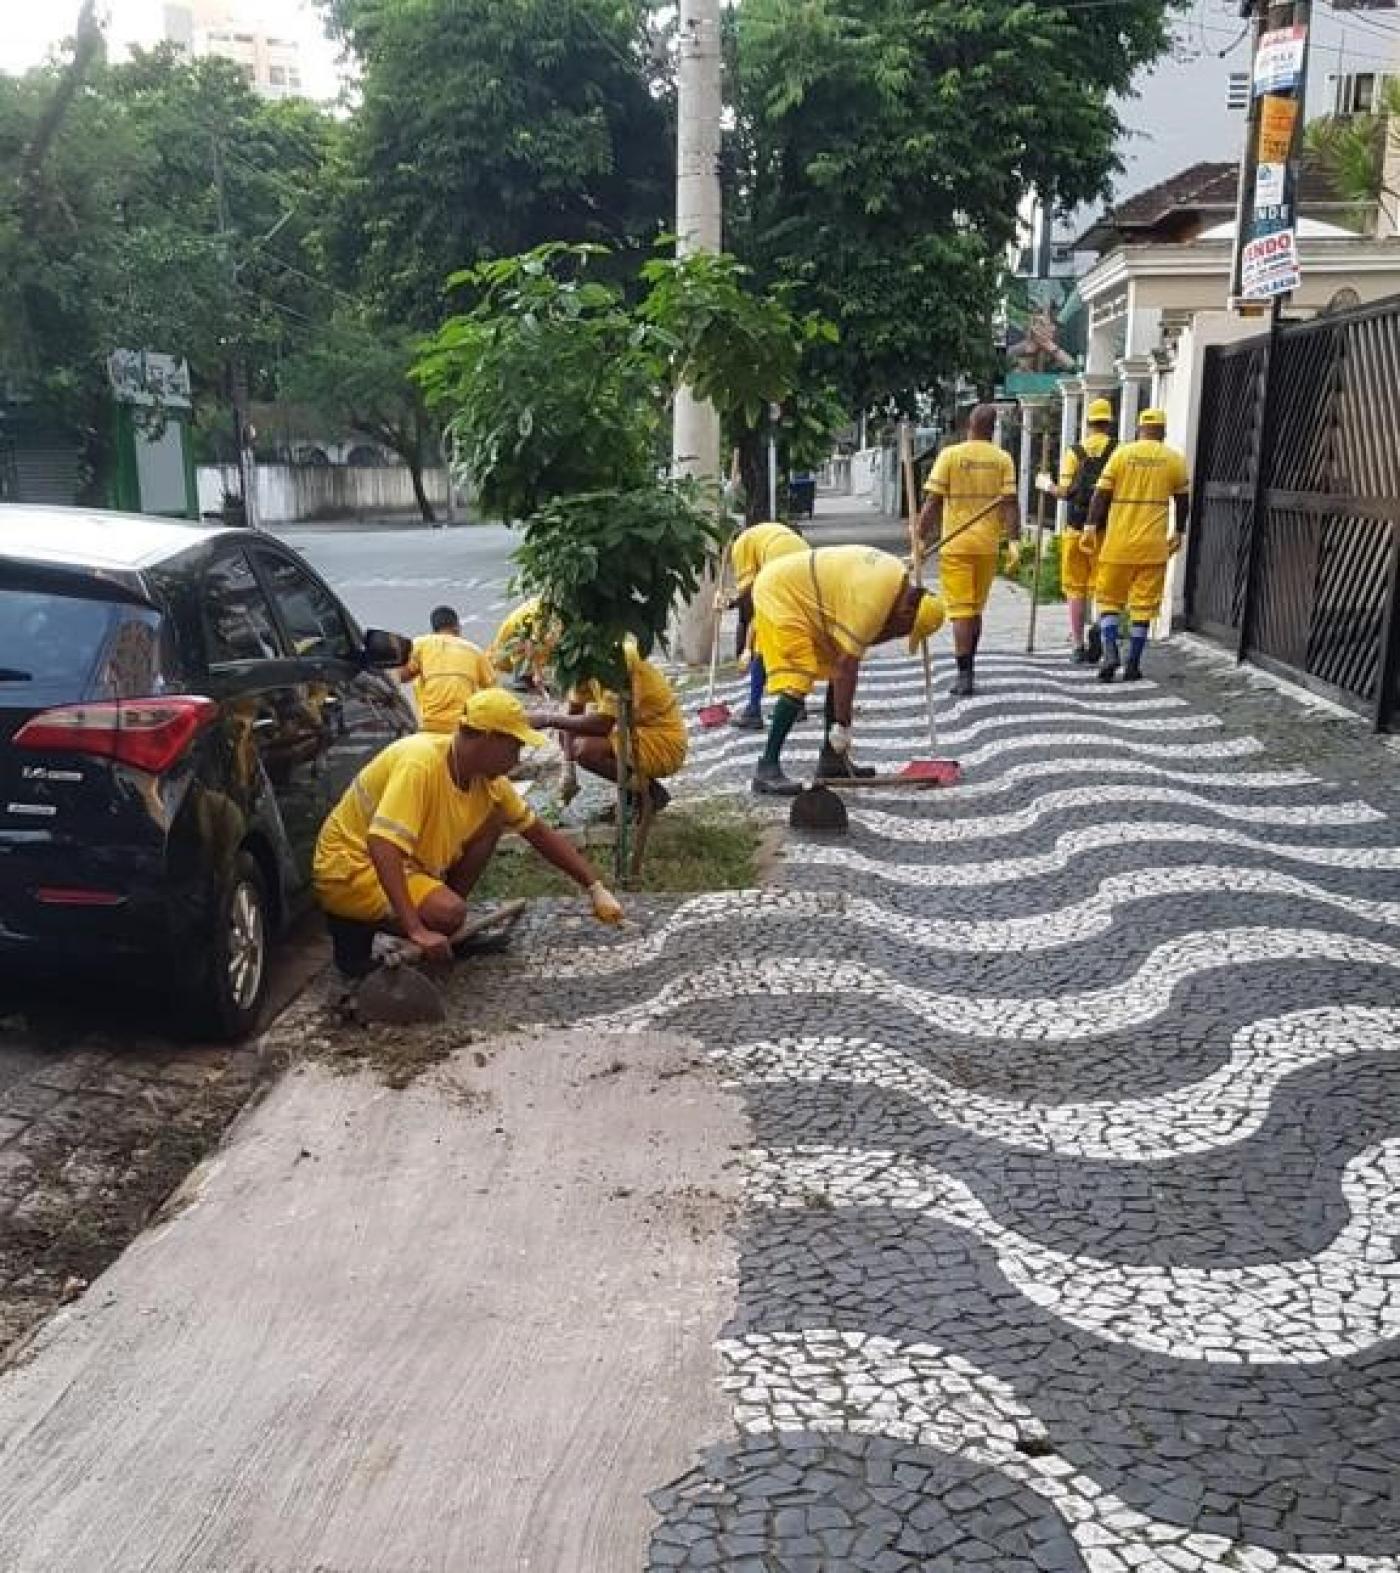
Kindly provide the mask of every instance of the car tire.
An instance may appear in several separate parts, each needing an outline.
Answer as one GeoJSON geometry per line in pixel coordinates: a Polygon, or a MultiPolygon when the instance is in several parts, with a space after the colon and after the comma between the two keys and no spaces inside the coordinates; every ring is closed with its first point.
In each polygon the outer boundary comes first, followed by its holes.
{"type": "Polygon", "coordinates": [[[207,959],[191,1002],[191,1025],[197,1034],[223,1041],[234,1041],[248,1036],[257,1026],[263,1014],[269,983],[272,913],[265,877],[255,858],[245,852],[239,854],[218,898],[207,959]]]}

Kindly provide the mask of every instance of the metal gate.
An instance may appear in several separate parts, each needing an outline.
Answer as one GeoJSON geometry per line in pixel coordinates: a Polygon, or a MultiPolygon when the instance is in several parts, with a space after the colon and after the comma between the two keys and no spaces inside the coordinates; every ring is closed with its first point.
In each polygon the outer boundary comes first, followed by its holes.
{"type": "Polygon", "coordinates": [[[1239,656],[1371,715],[1381,729],[1400,722],[1400,298],[1374,306],[1279,329],[1277,335],[1207,350],[1195,471],[1195,500],[1186,585],[1186,625],[1233,647],[1239,656]]]}

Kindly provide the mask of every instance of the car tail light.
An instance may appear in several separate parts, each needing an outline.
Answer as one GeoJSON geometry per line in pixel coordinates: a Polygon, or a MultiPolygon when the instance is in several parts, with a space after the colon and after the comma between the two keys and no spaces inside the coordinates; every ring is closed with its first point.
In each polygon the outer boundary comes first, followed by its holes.
{"type": "Polygon", "coordinates": [[[85,888],[55,887],[39,887],[34,891],[36,901],[46,905],[77,907],[113,907],[124,904],[126,898],[117,892],[85,888]]]}
{"type": "Polygon", "coordinates": [[[75,753],[105,757],[158,775],[173,766],[195,735],[215,718],[219,708],[214,700],[196,696],[174,696],[72,705],[44,711],[28,720],[13,737],[14,747],[34,751],[75,753]]]}

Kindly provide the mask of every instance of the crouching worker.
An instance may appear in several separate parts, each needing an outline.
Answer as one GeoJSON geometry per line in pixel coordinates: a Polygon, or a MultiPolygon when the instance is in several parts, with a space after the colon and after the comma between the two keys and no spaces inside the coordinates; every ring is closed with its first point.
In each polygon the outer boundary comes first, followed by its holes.
{"type": "Polygon", "coordinates": [[[552,658],[554,639],[545,619],[541,616],[539,597],[531,597],[512,610],[503,620],[487,653],[496,670],[511,675],[516,692],[534,693],[542,689],[545,672],[552,658]]]}
{"type": "Polygon", "coordinates": [[[943,602],[912,582],[901,559],[883,551],[854,545],[815,549],[781,558],[762,570],[753,587],[756,647],[766,663],[768,692],[777,696],[765,750],[751,784],[757,794],[794,796],[801,788],[781,770],[782,749],[815,682],[826,679],[825,734],[817,774],[827,777],[861,774],[850,758],[852,716],[861,663],[870,647],[906,635],[913,654],[945,621],[943,602]]]}
{"type": "MultiPolygon", "coordinates": [[[[632,790],[638,791],[644,782],[651,810],[658,813],[670,803],[670,795],[660,783],[680,771],[688,754],[687,731],[678,698],[664,674],[641,654],[634,640],[627,639],[625,649],[632,698],[632,790]]],[[[617,726],[617,696],[593,681],[572,693],[569,715],[532,716],[532,721],[560,732],[567,752],[578,766],[615,784],[618,780],[621,741],[617,726]]]]}
{"type": "Polygon", "coordinates": [[[506,776],[517,765],[522,747],[545,741],[529,724],[519,700],[499,689],[487,689],[468,699],[458,727],[451,735],[421,734],[394,742],[361,771],[321,829],[314,861],[314,887],[331,929],[337,966],[350,979],[370,971],[374,933],[396,932],[421,949],[428,960],[451,959],[451,940],[466,920],[468,898],[506,831],[519,834],[543,857],[586,891],[595,916],[605,923],[620,922],[623,910],[596,872],[566,838],[538,821],[506,776]]]}
{"type": "Polygon", "coordinates": [[[782,523],[758,523],[742,531],[732,543],[730,555],[735,575],[735,593],[729,604],[739,611],[739,654],[748,656],[749,694],[747,704],[735,714],[730,725],[743,730],[763,730],[762,697],[767,683],[763,659],[753,650],[753,610],[752,589],[759,572],[772,561],[808,550],[804,538],[782,523]]]}

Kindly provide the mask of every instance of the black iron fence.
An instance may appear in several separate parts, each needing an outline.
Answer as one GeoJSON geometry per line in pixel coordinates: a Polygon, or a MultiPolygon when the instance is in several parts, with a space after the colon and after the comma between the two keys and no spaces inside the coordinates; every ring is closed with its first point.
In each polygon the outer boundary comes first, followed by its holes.
{"type": "Polygon", "coordinates": [[[1400,723],[1400,297],[1373,306],[1278,329],[1277,335],[1210,349],[1204,367],[1200,429],[1194,468],[1195,506],[1186,584],[1187,626],[1231,646],[1243,658],[1370,714],[1381,729],[1400,723]]]}

